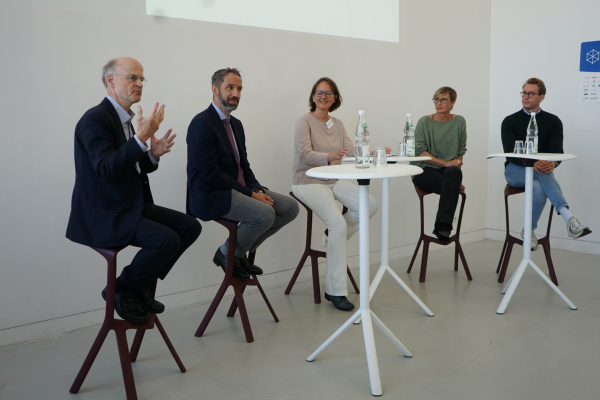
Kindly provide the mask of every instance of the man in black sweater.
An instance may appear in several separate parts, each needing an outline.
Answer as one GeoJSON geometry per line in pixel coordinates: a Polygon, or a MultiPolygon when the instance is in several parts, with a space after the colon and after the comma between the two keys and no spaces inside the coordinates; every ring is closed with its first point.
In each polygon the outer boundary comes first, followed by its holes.
{"type": "MultiPolygon", "coordinates": [[[[542,80],[535,78],[531,78],[523,85],[522,98],[522,109],[504,119],[501,130],[503,147],[506,153],[513,152],[516,140],[525,141],[527,129],[533,112],[538,126],[538,153],[563,153],[563,128],[561,120],[556,116],[540,109],[540,103],[545,99],[546,87],[542,80]]],[[[546,202],[547,197],[565,221],[568,235],[575,239],[587,235],[592,232],[588,227],[582,224],[572,214],[553,173],[560,162],[539,160],[534,162],[532,220],[532,231],[531,250],[537,250],[538,242],[534,232],[546,202]]],[[[514,187],[525,187],[525,169],[523,160],[516,158],[507,158],[505,165],[505,177],[508,184],[514,187]]],[[[522,239],[524,235],[523,229],[521,235],[522,239]]]]}

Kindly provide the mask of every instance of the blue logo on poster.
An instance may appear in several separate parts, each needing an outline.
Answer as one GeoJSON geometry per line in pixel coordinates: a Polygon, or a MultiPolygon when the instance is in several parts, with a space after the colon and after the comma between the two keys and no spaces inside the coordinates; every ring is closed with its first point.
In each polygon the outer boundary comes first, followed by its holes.
{"type": "Polygon", "coordinates": [[[593,42],[584,42],[581,44],[580,67],[580,72],[600,72],[600,41],[595,41],[593,42]]]}

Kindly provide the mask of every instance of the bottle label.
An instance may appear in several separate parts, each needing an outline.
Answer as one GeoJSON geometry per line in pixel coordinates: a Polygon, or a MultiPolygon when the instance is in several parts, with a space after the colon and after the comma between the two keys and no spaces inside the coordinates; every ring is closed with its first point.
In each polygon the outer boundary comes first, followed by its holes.
{"type": "Polygon", "coordinates": [[[415,151],[415,141],[414,139],[410,140],[410,138],[407,142],[406,150],[407,156],[412,157],[416,156],[415,151]]]}
{"type": "Polygon", "coordinates": [[[365,145],[358,143],[355,146],[355,168],[370,168],[370,162],[369,145],[365,145]]]}

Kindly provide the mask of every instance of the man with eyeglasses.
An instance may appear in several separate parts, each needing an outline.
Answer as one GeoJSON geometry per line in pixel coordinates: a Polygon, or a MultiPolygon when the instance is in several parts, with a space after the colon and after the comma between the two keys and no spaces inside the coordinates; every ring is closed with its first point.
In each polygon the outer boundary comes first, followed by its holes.
{"type": "MultiPolygon", "coordinates": [[[[137,117],[130,107],[140,101],[145,80],[142,65],[133,58],[122,57],[111,60],[102,69],[102,81],[108,93],[100,104],[87,111],[79,121],[75,130],[75,163],[76,177],[72,200],[72,206],[66,237],[75,242],[95,248],[115,248],[129,245],[140,248],[130,264],[124,268],[116,283],[115,309],[120,317],[132,323],[141,324],[150,320],[150,314],[164,312],[164,305],[153,298],[151,288],[157,278],[164,279],[174,264],[182,254],[200,235],[201,227],[197,220],[183,213],[154,205],[147,174],[155,171],[158,167],[161,156],[171,151],[175,136],[170,128],[161,139],[154,137],[164,117],[164,105],[155,104],[149,116],[143,117],[141,107],[137,106],[137,117]],[[131,124],[135,116],[137,124],[137,132],[131,124]]],[[[106,299],[106,287],[101,294],[106,299]]]]}
{"type": "MultiPolygon", "coordinates": [[[[271,191],[259,183],[250,167],[247,154],[245,133],[241,122],[230,114],[238,108],[243,84],[240,73],[235,67],[217,70],[212,77],[212,102],[207,109],[195,116],[189,125],[187,137],[188,151],[188,161],[187,165],[188,185],[187,208],[188,213],[205,221],[213,220],[221,217],[240,222],[237,232],[234,266],[232,273],[235,278],[245,280],[250,279],[250,275],[259,275],[263,273],[261,268],[250,263],[246,253],[256,250],[258,246],[295,218],[299,211],[297,202],[290,197],[271,191]]],[[[228,240],[215,251],[213,262],[225,271],[227,262],[228,240]]]]}
{"type": "MultiPolygon", "coordinates": [[[[540,104],[545,99],[546,87],[543,81],[537,78],[529,78],[523,86],[521,96],[523,108],[515,113],[506,117],[502,124],[501,130],[503,147],[505,152],[513,152],[515,141],[525,141],[528,126],[533,112],[538,125],[538,152],[543,153],[563,153],[563,126],[561,120],[556,116],[541,109],[540,104]]],[[[559,214],[564,218],[569,236],[575,239],[588,235],[591,231],[588,227],[582,224],[571,212],[553,172],[560,162],[539,160],[534,163],[531,250],[538,250],[538,241],[534,232],[546,202],[547,197],[559,214]]],[[[524,160],[517,158],[507,158],[505,165],[505,176],[507,183],[511,186],[521,188],[525,186],[525,173],[524,160]]],[[[520,238],[524,237],[523,229],[520,238]]]]}

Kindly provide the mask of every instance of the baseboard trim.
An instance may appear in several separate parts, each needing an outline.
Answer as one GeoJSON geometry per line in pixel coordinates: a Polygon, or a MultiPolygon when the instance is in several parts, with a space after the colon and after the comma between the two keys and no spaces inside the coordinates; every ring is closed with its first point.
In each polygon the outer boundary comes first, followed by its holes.
{"type": "MultiPolygon", "coordinates": [[[[100,325],[104,315],[104,309],[97,309],[77,314],[5,329],[0,332],[0,351],[34,342],[46,340],[84,330],[93,329],[100,325]]],[[[220,284],[156,297],[167,305],[168,311],[174,311],[185,307],[198,306],[210,303],[218,290],[220,284]]],[[[266,289],[270,289],[287,286],[295,267],[284,270],[266,274],[260,277],[261,285],[266,289]]],[[[392,260],[412,256],[417,242],[389,249],[389,259],[392,260]]],[[[488,239],[489,234],[486,229],[476,231],[461,233],[461,243],[465,244],[488,239]]],[[[298,283],[312,279],[311,268],[303,268],[297,280],[298,283]]],[[[358,269],[359,263],[359,255],[348,256],[348,264],[351,269],[358,269]]],[[[380,259],[381,251],[372,251],[370,255],[370,263],[377,263],[380,259]]],[[[320,258],[319,269],[319,275],[324,278],[325,272],[325,260],[320,258]]],[[[246,294],[251,295],[258,292],[255,287],[248,287],[246,294]]],[[[434,251],[444,248],[443,246],[432,245],[429,251],[434,251]]],[[[224,298],[232,298],[233,293],[230,289],[224,298]]],[[[198,323],[200,323],[204,313],[198,312],[198,323]]],[[[358,274],[354,273],[355,278],[358,282],[358,274]]],[[[309,260],[304,266],[309,265],[309,260]]]]}

